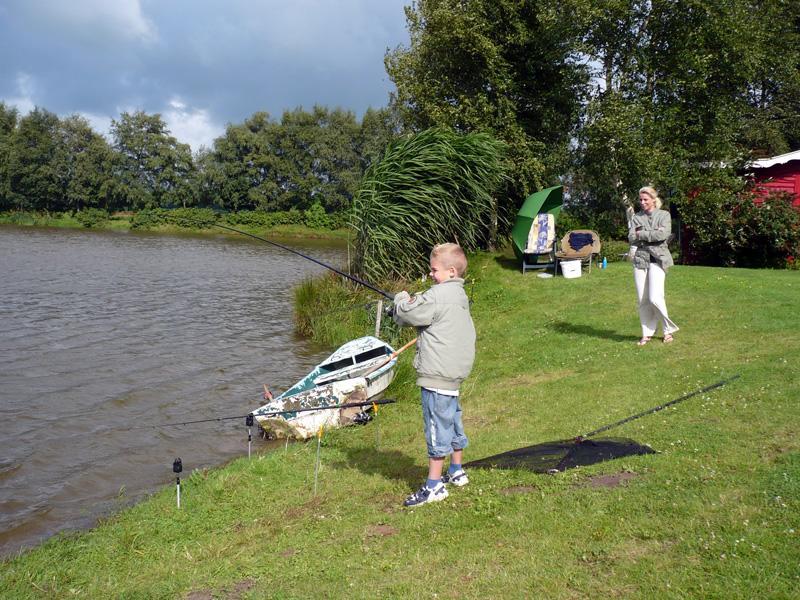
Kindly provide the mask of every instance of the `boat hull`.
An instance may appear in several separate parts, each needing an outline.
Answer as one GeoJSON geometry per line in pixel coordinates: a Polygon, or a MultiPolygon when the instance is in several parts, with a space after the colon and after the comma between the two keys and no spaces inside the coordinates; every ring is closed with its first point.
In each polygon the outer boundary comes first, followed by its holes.
{"type": "Polygon", "coordinates": [[[358,416],[371,407],[358,407],[330,409],[326,407],[352,403],[366,402],[379,398],[394,378],[394,369],[387,369],[365,377],[358,377],[326,384],[286,397],[280,397],[261,407],[253,413],[256,421],[268,437],[278,439],[286,438],[299,439],[308,439],[314,436],[322,429],[329,429],[351,424],[358,421],[358,416]],[[279,411],[290,411],[320,407],[320,409],[272,416],[261,414],[279,411]]]}

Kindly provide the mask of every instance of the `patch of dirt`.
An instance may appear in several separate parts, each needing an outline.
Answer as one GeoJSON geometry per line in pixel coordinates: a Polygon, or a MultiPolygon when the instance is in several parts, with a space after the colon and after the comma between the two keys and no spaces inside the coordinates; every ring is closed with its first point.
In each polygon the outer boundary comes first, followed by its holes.
{"type": "Polygon", "coordinates": [[[511,495],[526,494],[534,492],[537,488],[534,486],[517,485],[519,486],[513,486],[500,490],[500,493],[507,495],[511,495]]]}
{"type": "Polygon", "coordinates": [[[403,499],[396,494],[391,493],[387,493],[375,497],[375,504],[381,506],[382,512],[389,514],[395,514],[400,508],[403,499]]]}
{"type": "Polygon", "coordinates": [[[287,509],[284,514],[284,520],[295,520],[313,514],[326,503],[321,496],[311,497],[313,498],[302,504],[293,506],[287,509]]]}
{"type": "Polygon", "coordinates": [[[398,529],[392,526],[383,524],[377,524],[379,525],[374,525],[367,528],[366,535],[369,537],[382,537],[391,536],[396,534],[400,531],[398,529]]]}
{"type": "Polygon", "coordinates": [[[207,590],[200,590],[198,591],[190,592],[186,597],[185,595],[185,600],[213,600],[213,595],[211,591],[207,590]]]}
{"type": "Polygon", "coordinates": [[[609,558],[614,561],[624,561],[635,562],[644,557],[649,555],[660,554],[666,551],[670,547],[676,543],[672,541],[644,540],[635,539],[625,541],[610,552],[609,558]]]}
{"type": "Polygon", "coordinates": [[[800,449],[800,442],[797,442],[800,438],[794,428],[784,428],[775,432],[767,444],[762,449],[761,455],[764,461],[772,463],[776,461],[784,454],[800,449]]]}
{"type": "Polygon", "coordinates": [[[226,597],[230,600],[239,600],[242,596],[245,593],[254,587],[256,584],[255,580],[249,579],[245,579],[235,584],[232,591],[228,592],[226,597]]]}
{"type": "Polygon", "coordinates": [[[618,473],[605,475],[600,475],[589,477],[586,481],[581,483],[581,487],[604,488],[610,488],[617,487],[630,480],[638,476],[636,473],[628,472],[622,472],[618,473]]]}
{"type": "Polygon", "coordinates": [[[290,547],[284,550],[278,554],[282,557],[287,558],[294,556],[297,552],[294,548],[290,547]]]}

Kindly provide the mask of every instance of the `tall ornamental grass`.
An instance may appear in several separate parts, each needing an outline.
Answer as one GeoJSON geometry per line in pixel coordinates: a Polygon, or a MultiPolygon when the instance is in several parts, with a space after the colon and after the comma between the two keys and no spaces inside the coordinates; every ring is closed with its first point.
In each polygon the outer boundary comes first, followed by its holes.
{"type": "Polygon", "coordinates": [[[432,246],[437,243],[457,242],[468,252],[486,248],[494,236],[497,225],[497,205],[494,194],[505,177],[505,148],[503,143],[484,133],[460,135],[440,128],[434,128],[400,139],[387,148],[383,158],[367,170],[353,202],[353,223],[356,230],[354,271],[369,280],[408,279],[426,271],[428,258],[432,246]]]}

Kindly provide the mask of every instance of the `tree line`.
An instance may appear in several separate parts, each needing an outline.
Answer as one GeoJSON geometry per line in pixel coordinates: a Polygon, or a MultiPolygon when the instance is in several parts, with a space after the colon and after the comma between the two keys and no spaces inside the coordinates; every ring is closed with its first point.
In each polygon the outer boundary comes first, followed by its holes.
{"type": "Polygon", "coordinates": [[[0,210],[47,211],[80,211],[89,208],[111,211],[136,211],[159,208],[209,207],[229,211],[269,211],[306,210],[319,206],[328,214],[348,208],[364,169],[381,154],[398,129],[397,120],[389,109],[368,109],[359,123],[352,111],[316,106],[308,112],[301,108],[285,112],[280,120],[272,119],[266,112],[258,112],[240,124],[228,124],[225,134],[215,140],[211,149],[204,148],[193,155],[189,146],[176,140],[159,114],[125,113],[111,123],[110,140],[94,131],[86,119],[77,115],[61,118],[39,106],[23,117],[16,110],[0,102],[0,210]]]}
{"type": "MultiPolygon", "coordinates": [[[[623,198],[635,199],[639,186],[653,184],[670,205],[693,204],[686,212],[718,247],[728,246],[741,227],[719,210],[746,191],[742,170],[748,159],[800,149],[800,3],[786,0],[500,0],[417,0],[405,9],[410,43],[386,52],[385,69],[396,87],[387,108],[367,111],[360,123],[350,111],[322,107],[285,112],[279,121],[262,112],[228,128],[211,148],[194,154],[171,136],[160,116],[126,112],[112,123],[110,141],[93,132],[85,120],[76,116],[61,119],[39,107],[24,118],[0,103],[0,209],[77,210],[87,207],[121,210],[198,206],[234,211],[277,211],[318,207],[329,213],[350,209],[366,169],[404,134],[437,129],[463,134],[489,134],[501,142],[505,174],[494,194],[491,235],[482,237],[489,243],[504,238],[523,199],[538,188],[565,183],[572,221],[599,230],[604,238],[624,235],[623,198]]],[[[783,212],[787,229],[795,228],[792,214],[783,212]]]]}
{"type": "Polygon", "coordinates": [[[623,195],[634,201],[641,185],[654,184],[668,201],[704,203],[706,211],[717,211],[718,198],[740,192],[745,185],[739,171],[748,159],[800,149],[800,2],[781,0],[467,0],[419,0],[405,10],[411,42],[386,54],[386,68],[397,89],[392,100],[410,128],[446,127],[461,131],[489,131],[508,145],[511,165],[509,181],[500,197],[510,218],[527,193],[559,182],[567,184],[571,212],[607,233],[624,228],[623,195]]]}

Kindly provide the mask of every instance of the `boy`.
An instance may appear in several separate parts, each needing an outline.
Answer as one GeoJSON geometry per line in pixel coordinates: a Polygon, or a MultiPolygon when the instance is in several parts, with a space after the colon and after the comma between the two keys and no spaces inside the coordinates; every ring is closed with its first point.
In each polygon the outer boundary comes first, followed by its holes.
{"type": "Polygon", "coordinates": [[[420,489],[405,500],[404,505],[410,507],[445,499],[448,495],[445,483],[461,486],[468,484],[468,478],[462,467],[463,449],[469,444],[463,430],[459,392],[460,383],[470,374],[475,356],[475,331],[469,310],[469,302],[463,287],[468,260],[459,244],[448,243],[435,246],[430,254],[430,274],[435,284],[424,293],[411,297],[405,290],[394,297],[394,320],[400,325],[414,326],[418,328],[418,340],[414,366],[417,372],[417,383],[421,388],[422,411],[429,463],[428,479],[420,489]],[[443,462],[446,455],[450,455],[450,464],[447,474],[442,478],[443,462]]]}

